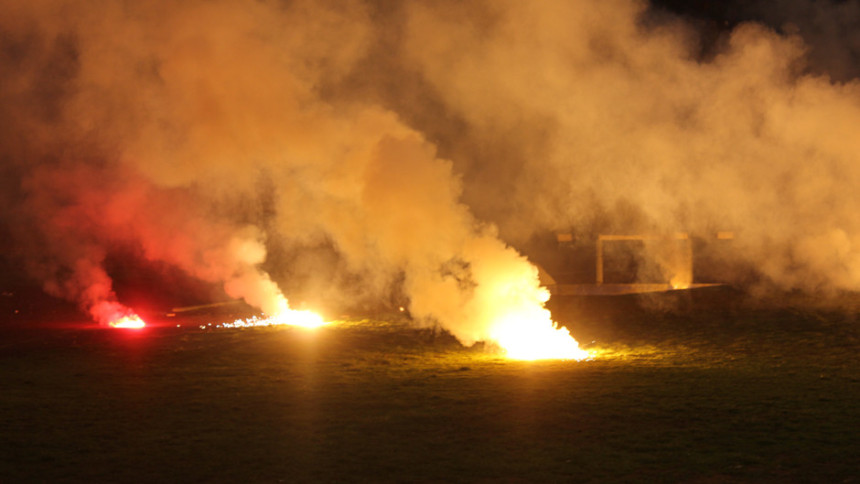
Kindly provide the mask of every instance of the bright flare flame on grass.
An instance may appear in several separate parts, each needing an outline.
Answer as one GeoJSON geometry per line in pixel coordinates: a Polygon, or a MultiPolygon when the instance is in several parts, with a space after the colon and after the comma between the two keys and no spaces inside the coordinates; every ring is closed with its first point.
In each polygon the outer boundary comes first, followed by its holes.
{"type": "Polygon", "coordinates": [[[471,241],[465,253],[469,262],[465,276],[477,283],[472,290],[467,308],[479,331],[475,332],[475,340],[485,339],[500,346],[509,358],[526,360],[553,359],[581,360],[590,357],[589,353],[581,349],[567,329],[556,324],[545,306],[550,297],[550,292],[540,285],[539,269],[523,257],[493,237],[484,237],[471,241]]]}
{"type": "Polygon", "coordinates": [[[583,350],[565,327],[560,327],[552,320],[550,311],[545,308],[545,303],[550,299],[550,292],[545,288],[540,286],[537,269],[522,259],[516,259],[517,265],[501,266],[506,270],[495,272],[492,277],[485,278],[485,282],[479,289],[478,302],[489,323],[487,333],[490,339],[501,347],[509,358],[524,360],[554,359],[583,360],[591,356],[587,351],[583,350]]]}
{"type": "Polygon", "coordinates": [[[290,310],[271,317],[269,319],[273,320],[273,324],[282,324],[294,326],[298,326],[308,328],[316,328],[325,325],[326,321],[318,314],[308,310],[290,310]]]}
{"type": "Polygon", "coordinates": [[[299,310],[291,309],[286,298],[279,295],[275,303],[275,309],[271,312],[273,315],[267,318],[271,321],[270,325],[285,325],[298,326],[308,328],[314,328],[322,326],[326,323],[321,316],[309,310],[299,310]]]}
{"type": "Polygon", "coordinates": [[[121,329],[140,329],[146,326],[145,322],[136,314],[125,316],[109,323],[110,327],[121,329]]]}
{"type": "MultiPolygon", "coordinates": [[[[253,316],[249,318],[241,319],[237,319],[232,322],[222,323],[215,326],[219,328],[241,328],[285,325],[296,326],[313,329],[328,324],[319,314],[306,310],[288,310],[287,312],[272,316],[261,317],[253,316]]],[[[205,329],[206,326],[200,326],[205,329]]]]}
{"type": "Polygon", "coordinates": [[[580,348],[577,341],[573,338],[565,327],[560,327],[551,319],[549,311],[539,306],[524,308],[505,316],[497,322],[492,331],[494,339],[505,351],[508,358],[523,360],[560,359],[583,360],[591,356],[588,352],[580,348]]]}

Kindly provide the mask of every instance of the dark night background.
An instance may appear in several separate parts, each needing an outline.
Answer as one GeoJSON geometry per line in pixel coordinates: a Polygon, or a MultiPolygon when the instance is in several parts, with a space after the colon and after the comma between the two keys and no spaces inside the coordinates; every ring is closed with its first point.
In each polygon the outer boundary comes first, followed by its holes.
{"type": "Polygon", "coordinates": [[[809,67],[811,72],[829,75],[833,80],[842,82],[857,78],[860,73],[860,6],[856,1],[848,0],[797,1],[789,0],[715,1],[655,0],[650,3],[658,9],[682,16],[692,23],[700,33],[704,55],[714,50],[729,32],[741,22],[755,22],[763,24],[783,34],[800,35],[809,46],[809,67]]]}

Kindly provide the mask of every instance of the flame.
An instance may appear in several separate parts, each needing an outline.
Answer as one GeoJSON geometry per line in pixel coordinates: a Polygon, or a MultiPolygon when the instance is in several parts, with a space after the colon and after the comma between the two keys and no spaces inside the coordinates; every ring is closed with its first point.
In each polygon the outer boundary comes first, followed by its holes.
{"type": "Polygon", "coordinates": [[[145,322],[136,314],[127,315],[109,323],[109,326],[113,328],[124,329],[140,329],[146,326],[145,322]]]}
{"type": "Polygon", "coordinates": [[[315,328],[326,324],[323,318],[318,314],[308,310],[299,310],[291,309],[286,298],[279,294],[274,303],[275,308],[272,312],[273,315],[268,318],[270,321],[267,325],[285,325],[298,326],[308,328],[315,328]]]}
{"type": "Polygon", "coordinates": [[[304,327],[307,328],[316,328],[325,325],[326,321],[318,314],[308,310],[288,310],[271,317],[276,322],[273,324],[281,324],[304,327]]]}
{"type": "Polygon", "coordinates": [[[549,311],[538,305],[531,307],[526,307],[505,316],[496,322],[491,331],[492,337],[505,351],[507,357],[522,360],[559,359],[581,360],[591,357],[590,353],[580,348],[578,343],[570,334],[566,327],[560,327],[551,319],[549,311]]]}
{"type": "Polygon", "coordinates": [[[671,279],[670,283],[671,289],[677,290],[686,289],[690,287],[691,283],[688,277],[681,276],[676,276],[671,279]]]}
{"type": "Polygon", "coordinates": [[[232,322],[221,323],[215,326],[219,328],[240,328],[285,325],[296,326],[313,329],[328,324],[321,315],[309,310],[294,310],[288,309],[276,315],[264,317],[253,316],[249,318],[237,319],[232,322]]]}
{"type": "Polygon", "coordinates": [[[470,309],[482,330],[476,339],[485,338],[502,348],[508,358],[524,360],[553,359],[581,360],[592,356],[587,352],[579,348],[579,344],[570,334],[567,328],[561,327],[552,320],[550,311],[544,306],[550,298],[550,290],[540,286],[540,277],[538,268],[512,249],[495,239],[485,237],[475,241],[467,253],[470,257],[469,272],[478,283],[471,296],[470,309]]]}

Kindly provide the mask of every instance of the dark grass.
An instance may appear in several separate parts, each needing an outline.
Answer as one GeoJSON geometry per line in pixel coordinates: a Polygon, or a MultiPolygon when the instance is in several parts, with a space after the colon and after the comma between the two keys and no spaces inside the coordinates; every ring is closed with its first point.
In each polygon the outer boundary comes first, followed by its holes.
{"type": "Polygon", "coordinates": [[[141,333],[7,324],[0,347],[0,482],[333,482],[857,482],[860,468],[860,332],[852,310],[754,308],[735,304],[735,294],[721,294],[703,299],[637,298],[554,301],[555,314],[601,356],[586,362],[511,362],[477,348],[463,349],[445,335],[410,327],[401,321],[353,321],[311,332],[292,328],[201,330],[195,326],[151,328],[141,333]]]}

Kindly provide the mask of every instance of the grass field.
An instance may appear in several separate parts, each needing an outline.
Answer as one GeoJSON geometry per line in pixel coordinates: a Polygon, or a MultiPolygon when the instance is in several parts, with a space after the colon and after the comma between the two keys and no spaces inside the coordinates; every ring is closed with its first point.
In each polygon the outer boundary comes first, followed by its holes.
{"type": "Polygon", "coordinates": [[[0,482],[314,482],[325,481],[424,482],[860,482],[860,324],[849,310],[761,309],[734,303],[732,294],[705,301],[689,298],[671,302],[668,311],[635,297],[553,302],[554,314],[597,356],[591,361],[512,362],[481,348],[462,348],[447,335],[414,328],[396,318],[345,321],[313,331],[292,328],[201,330],[190,317],[139,332],[28,324],[7,324],[0,337],[0,482]]]}

